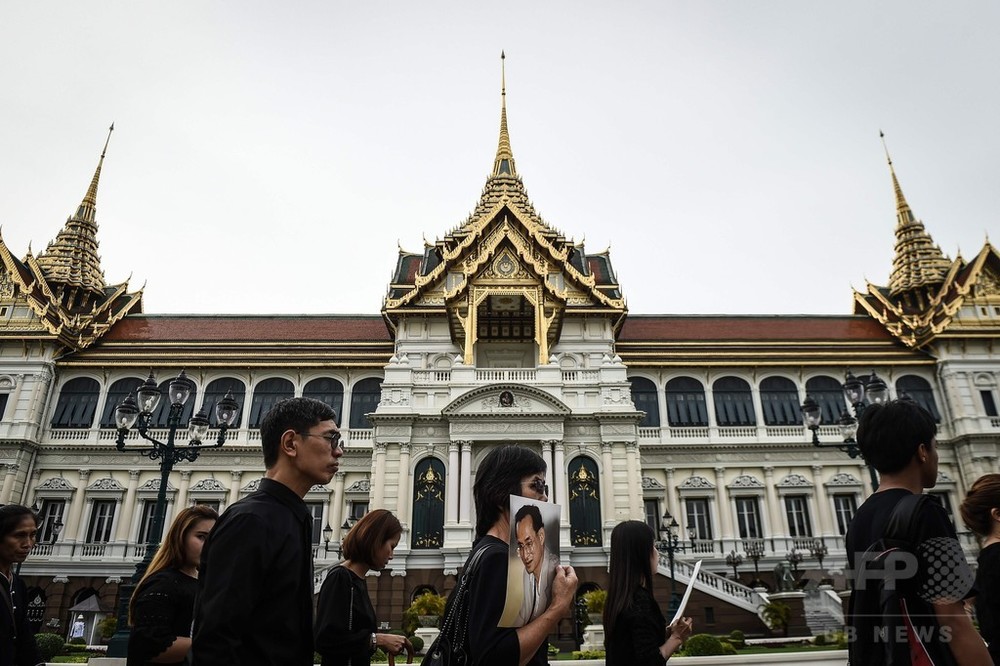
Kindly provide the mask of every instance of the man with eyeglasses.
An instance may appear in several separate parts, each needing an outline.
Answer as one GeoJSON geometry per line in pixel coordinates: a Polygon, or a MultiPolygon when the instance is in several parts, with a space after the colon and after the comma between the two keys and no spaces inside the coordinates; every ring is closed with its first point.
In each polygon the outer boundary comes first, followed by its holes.
{"type": "Polygon", "coordinates": [[[515,530],[517,542],[517,552],[524,567],[522,604],[516,622],[517,626],[522,626],[543,613],[549,604],[550,588],[553,574],[558,563],[558,557],[545,547],[545,529],[538,505],[528,504],[521,507],[515,514],[515,530]]]}
{"type": "Polygon", "coordinates": [[[278,402],[265,416],[260,426],[265,472],[258,489],[226,510],[210,533],[202,550],[198,596],[195,611],[192,657],[197,666],[228,664],[272,666],[309,666],[313,664],[313,612],[312,517],[302,498],[315,485],[327,485],[338,470],[343,451],[334,411],[327,404],[310,398],[294,398],[278,402]]]}

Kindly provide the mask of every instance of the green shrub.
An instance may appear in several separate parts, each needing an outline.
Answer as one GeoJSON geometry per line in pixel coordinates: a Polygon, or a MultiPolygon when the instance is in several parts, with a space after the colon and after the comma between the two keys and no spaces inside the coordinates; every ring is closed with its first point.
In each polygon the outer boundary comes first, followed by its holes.
{"type": "Polygon", "coordinates": [[[68,642],[71,645],[86,645],[86,640],[82,637],[71,638],[68,642]]]}
{"type": "Polygon", "coordinates": [[[547,649],[547,653],[549,657],[554,657],[559,654],[559,650],[554,644],[549,644],[547,649]]]}
{"type": "Polygon", "coordinates": [[[592,590],[584,593],[583,598],[586,604],[587,610],[588,613],[597,614],[603,613],[607,596],[607,590],[592,590]]]}
{"type": "Polygon", "coordinates": [[[604,659],[606,655],[605,651],[601,650],[588,650],[586,651],[572,651],[572,658],[575,660],[589,660],[604,659]]]}
{"type": "Polygon", "coordinates": [[[817,634],[813,640],[813,644],[817,646],[822,646],[826,645],[827,641],[827,636],[824,634],[817,634]]]}
{"type": "Polygon", "coordinates": [[[733,644],[726,640],[720,640],[724,656],[725,655],[734,655],[739,654],[733,644]]]}
{"type": "Polygon", "coordinates": [[[101,639],[106,641],[111,639],[114,635],[117,629],[117,617],[113,616],[109,616],[98,622],[98,631],[101,639]]]}
{"type": "Polygon", "coordinates": [[[420,653],[423,649],[425,644],[422,638],[416,635],[409,637],[409,640],[415,652],[420,653]]]}
{"type": "Polygon", "coordinates": [[[695,634],[688,639],[684,645],[683,652],[684,656],[714,656],[726,654],[720,639],[709,634],[695,634]]]}
{"type": "Polygon", "coordinates": [[[742,631],[737,629],[732,631],[729,635],[728,640],[732,645],[738,649],[744,648],[746,644],[745,641],[745,635],[742,631]]]}
{"type": "Polygon", "coordinates": [[[379,647],[371,657],[371,662],[388,662],[388,657],[386,653],[379,647]]]}
{"type": "Polygon", "coordinates": [[[762,615],[764,620],[773,631],[781,631],[786,637],[788,634],[788,628],[791,621],[791,610],[788,605],[780,601],[770,601],[762,608],[762,615]]]}
{"type": "Polygon", "coordinates": [[[64,641],[62,637],[58,635],[49,633],[38,633],[35,637],[39,655],[43,662],[50,662],[54,656],[58,654],[62,649],[64,645],[64,641]]]}
{"type": "Polygon", "coordinates": [[[416,598],[412,604],[404,611],[403,616],[402,628],[407,636],[412,635],[420,625],[418,617],[421,615],[434,615],[439,616],[443,615],[447,599],[446,597],[429,592],[428,591],[416,598]]]}

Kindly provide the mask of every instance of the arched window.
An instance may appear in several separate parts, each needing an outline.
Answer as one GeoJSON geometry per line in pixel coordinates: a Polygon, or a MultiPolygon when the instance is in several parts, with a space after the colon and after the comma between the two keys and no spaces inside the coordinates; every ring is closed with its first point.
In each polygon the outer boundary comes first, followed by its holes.
{"type": "Polygon", "coordinates": [[[93,424],[95,413],[100,391],[100,385],[94,378],[80,377],[69,381],[62,387],[51,422],[51,428],[90,428],[93,424]]]}
{"type": "Polygon", "coordinates": [[[415,588],[410,598],[411,599],[411,603],[421,596],[425,594],[432,594],[437,595],[437,589],[432,585],[421,585],[415,588]]]}
{"type": "Polygon", "coordinates": [[[936,404],[931,386],[924,378],[914,375],[906,375],[899,378],[896,383],[896,390],[897,396],[902,397],[904,394],[917,403],[933,415],[935,422],[940,423],[941,419],[940,415],[937,409],[936,404]]]}
{"type": "Polygon", "coordinates": [[[762,408],[765,424],[769,426],[802,425],[801,408],[797,388],[791,380],[783,377],[769,377],[762,380],[760,384],[760,389],[762,408]]]}
{"type": "Polygon", "coordinates": [[[236,419],[232,427],[239,428],[242,420],[242,410],[245,400],[245,386],[243,382],[234,378],[220,378],[209,383],[205,390],[203,405],[212,427],[217,427],[218,423],[215,411],[216,404],[225,397],[228,392],[232,391],[233,396],[240,408],[237,414],[236,419]]]}
{"type": "Polygon", "coordinates": [[[837,380],[828,376],[815,376],[806,381],[806,394],[814,399],[821,409],[821,425],[835,425],[843,412],[847,410],[842,384],[837,380]]]}
{"type": "Polygon", "coordinates": [[[703,385],[696,379],[688,377],[678,377],[666,382],[666,399],[668,414],[668,421],[671,427],[704,427],[708,426],[708,420],[704,389],[703,385]]]}
{"type": "Polygon", "coordinates": [[[596,464],[590,457],[578,456],[571,461],[569,467],[569,503],[571,534],[571,545],[576,546],[601,546],[603,542],[601,520],[599,476],[596,464]]]}
{"type": "Polygon", "coordinates": [[[262,419],[273,406],[281,400],[294,397],[294,387],[291,381],[283,378],[270,378],[259,383],[254,389],[248,422],[248,428],[259,428],[262,419]]]}
{"type": "Polygon", "coordinates": [[[303,397],[312,398],[323,402],[330,406],[336,413],[336,421],[340,426],[343,413],[343,396],[344,392],[343,385],[338,380],[331,378],[318,378],[310,381],[306,384],[303,390],[303,397]]]}
{"type": "Polygon", "coordinates": [[[143,379],[133,377],[116,380],[108,390],[106,399],[100,423],[100,428],[112,428],[116,427],[115,416],[115,410],[130,393],[142,385],[143,379]]]}
{"type": "Polygon", "coordinates": [[[743,379],[736,377],[724,377],[715,381],[713,385],[713,393],[717,424],[722,427],[733,426],[751,426],[756,424],[750,385],[743,379]]]}
{"type": "Polygon", "coordinates": [[[660,421],[658,398],[656,385],[648,379],[641,377],[630,378],[632,398],[637,410],[645,412],[643,419],[639,424],[640,427],[659,427],[660,421]]]}
{"type": "Polygon", "coordinates": [[[444,528],[444,516],[445,472],[443,463],[436,458],[428,457],[417,463],[414,473],[413,517],[412,549],[440,548],[443,544],[444,528]]]}
{"type": "Polygon", "coordinates": [[[349,429],[368,429],[372,427],[371,423],[365,414],[375,411],[380,400],[381,392],[381,380],[376,378],[370,378],[359,381],[352,389],[350,422],[349,429]]]}
{"type": "MultiPolygon", "coordinates": [[[[169,425],[169,417],[171,406],[168,396],[169,386],[174,378],[170,378],[161,382],[158,387],[161,394],[161,398],[151,417],[150,423],[150,427],[155,428],[167,428],[169,425]]],[[[184,404],[181,410],[179,421],[180,425],[184,426],[195,412],[195,406],[197,402],[197,391],[195,386],[192,381],[191,385],[191,391],[188,399],[184,404]]]]}

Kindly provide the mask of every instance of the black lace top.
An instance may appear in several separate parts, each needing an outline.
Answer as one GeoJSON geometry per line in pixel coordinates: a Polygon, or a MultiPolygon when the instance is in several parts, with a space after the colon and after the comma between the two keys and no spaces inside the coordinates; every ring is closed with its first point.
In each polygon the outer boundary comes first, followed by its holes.
{"type": "MultiPolygon", "coordinates": [[[[133,626],[131,630],[128,649],[128,666],[144,666],[165,650],[179,637],[190,637],[198,580],[175,569],[165,569],[151,576],[137,593],[134,609],[133,626]]],[[[176,664],[184,664],[182,659],[176,664]]]]}

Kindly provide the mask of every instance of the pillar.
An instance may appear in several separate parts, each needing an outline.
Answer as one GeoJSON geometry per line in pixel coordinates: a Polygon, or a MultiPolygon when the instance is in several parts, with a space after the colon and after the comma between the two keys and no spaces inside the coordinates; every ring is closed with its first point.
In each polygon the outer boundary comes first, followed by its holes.
{"type": "Polygon", "coordinates": [[[128,542],[130,539],[130,531],[134,514],[136,495],[140,470],[133,469],[129,471],[129,481],[121,512],[116,536],[116,540],[120,542],[128,542]]]}
{"type": "Polygon", "coordinates": [[[471,526],[471,506],[473,502],[471,458],[472,441],[461,441],[461,477],[460,490],[461,494],[459,508],[459,523],[464,526],[471,526]]]}
{"type": "Polygon", "coordinates": [[[609,442],[601,442],[602,470],[600,482],[605,528],[612,528],[619,522],[615,503],[614,490],[613,444],[609,442]]]}
{"type": "Polygon", "coordinates": [[[346,472],[340,471],[335,473],[334,484],[329,515],[329,525],[335,531],[333,532],[339,542],[340,527],[343,521],[344,495],[344,491],[346,472]]]}
{"type": "Polygon", "coordinates": [[[408,525],[410,519],[412,490],[411,486],[412,474],[410,463],[410,445],[407,441],[399,444],[400,450],[399,461],[398,480],[397,516],[404,528],[404,532],[407,531],[408,525]]]}
{"type": "Polygon", "coordinates": [[[227,502],[227,506],[231,505],[239,500],[239,496],[242,477],[243,472],[239,470],[231,470],[231,485],[229,491],[229,497],[227,502]]]}
{"type": "Polygon", "coordinates": [[[0,504],[9,504],[13,490],[16,473],[19,467],[16,463],[4,465],[6,466],[2,487],[0,490],[0,504]]]}
{"type": "Polygon", "coordinates": [[[187,504],[187,495],[189,488],[192,471],[185,469],[180,471],[180,482],[176,498],[176,506],[180,509],[186,508],[187,504]]]}
{"type": "Polygon", "coordinates": [[[625,441],[627,470],[628,475],[629,509],[631,519],[641,520],[643,517],[642,505],[641,476],[641,471],[639,463],[639,458],[638,445],[636,441],[625,441]]]}
{"type": "MultiPolygon", "coordinates": [[[[664,507],[676,520],[680,515],[680,508],[678,504],[678,500],[675,492],[673,492],[674,486],[674,482],[675,468],[671,467],[665,467],[666,477],[666,487],[664,491],[664,507]]],[[[686,529],[692,526],[686,524],[686,517],[684,527],[686,529]]],[[[661,516],[656,516],[658,522],[661,516]]]]}
{"type": "Polygon", "coordinates": [[[823,465],[812,465],[813,480],[815,491],[816,519],[817,527],[821,536],[834,535],[833,521],[831,513],[831,507],[823,481],[823,465]]]}
{"type": "Polygon", "coordinates": [[[733,514],[727,498],[724,475],[727,468],[719,466],[714,468],[716,479],[716,498],[721,527],[721,535],[723,539],[736,539],[733,523],[733,514]]]}
{"type": "Polygon", "coordinates": [[[447,481],[446,488],[446,507],[445,524],[452,526],[456,525],[458,521],[460,468],[459,461],[460,444],[456,441],[449,442],[449,461],[446,476],[447,481]]]}
{"type": "Polygon", "coordinates": [[[86,487],[90,474],[90,469],[79,469],[79,482],[72,499],[68,518],[66,522],[66,527],[72,529],[76,528],[77,541],[83,541],[85,534],[85,527],[82,523],[82,516],[86,487]]]}
{"type": "Polygon", "coordinates": [[[552,441],[553,447],[553,476],[552,488],[555,493],[555,500],[560,506],[560,521],[561,525],[560,536],[560,548],[569,548],[571,543],[568,502],[569,497],[568,488],[568,482],[565,458],[565,446],[563,441],[552,441]]]}
{"type": "Polygon", "coordinates": [[[777,494],[774,479],[774,466],[765,466],[763,469],[765,477],[767,512],[768,519],[770,523],[769,528],[765,532],[775,536],[782,537],[787,536],[787,530],[781,516],[780,505],[780,499],[777,494]]]}
{"type": "Polygon", "coordinates": [[[372,493],[371,499],[372,503],[371,509],[384,508],[385,500],[386,470],[387,444],[382,442],[376,442],[373,446],[375,456],[373,474],[371,481],[372,493]]]}

